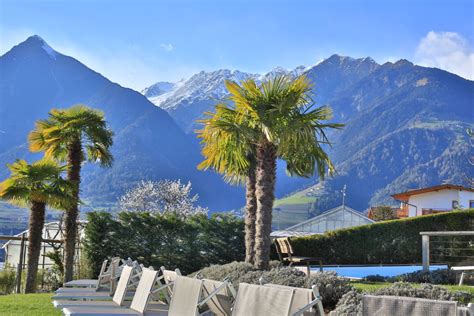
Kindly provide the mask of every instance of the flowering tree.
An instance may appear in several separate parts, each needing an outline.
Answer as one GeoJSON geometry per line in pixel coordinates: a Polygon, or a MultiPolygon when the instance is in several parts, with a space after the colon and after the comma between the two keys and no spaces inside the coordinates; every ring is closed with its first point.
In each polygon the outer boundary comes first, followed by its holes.
{"type": "Polygon", "coordinates": [[[142,181],[135,187],[127,192],[120,199],[119,204],[121,211],[132,211],[158,213],[174,213],[182,217],[186,217],[197,214],[206,214],[208,210],[194,204],[198,201],[198,195],[191,195],[191,183],[181,184],[180,180],[163,180],[158,182],[148,181],[142,181]]]}

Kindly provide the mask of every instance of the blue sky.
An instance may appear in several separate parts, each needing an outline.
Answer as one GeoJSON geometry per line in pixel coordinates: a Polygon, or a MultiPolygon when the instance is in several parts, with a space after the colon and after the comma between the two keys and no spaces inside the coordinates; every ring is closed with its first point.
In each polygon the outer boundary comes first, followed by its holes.
{"type": "Polygon", "coordinates": [[[267,71],[277,66],[291,68],[301,65],[310,66],[335,53],[356,57],[370,56],[380,63],[405,58],[423,65],[439,67],[474,80],[474,1],[447,0],[443,1],[336,1],[284,1],[280,0],[272,1],[117,1],[107,0],[85,1],[44,1],[0,0],[0,54],[4,53],[30,35],[38,34],[58,51],[74,57],[116,82],[135,89],[141,89],[157,81],[169,80],[175,81],[199,71],[226,68],[258,73],[267,71]]]}

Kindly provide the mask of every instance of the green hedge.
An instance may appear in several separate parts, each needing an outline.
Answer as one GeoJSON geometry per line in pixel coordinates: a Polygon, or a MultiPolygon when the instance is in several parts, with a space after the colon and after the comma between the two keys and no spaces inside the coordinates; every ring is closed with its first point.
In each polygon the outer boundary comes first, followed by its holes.
{"type": "Polygon", "coordinates": [[[151,265],[156,269],[163,265],[170,269],[178,268],[184,273],[189,273],[213,264],[220,264],[243,260],[245,255],[244,236],[244,225],[243,220],[231,214],[214,213],[209,217],[202,215],[198,215],[183,219],[171,214],[165,215],[142,212],[120,212],[116,218],[109,213],[103,212],[93,212],[87,214],[88,220],[85,230],[84,251],[94,270],[92,274],[97,275],[103,259],[118,256],[124,258],[129,257],[147,266],[151,265]]]}
{"type": "MultiPolygon", "coordinates": [[[[412,218],[382,222],[361,226],[336,230],[320,235],[292,238],[291,241],[297,255],[322,258],[324,264],[406,264],[421,263],[421,237],[419,233],[423,231],[463,231],[474,230],[474,209],[461,211],[455,211],[443,214],[429,215],[412,218]]],[[[474,257],[473,235],[467,237],[432,237],[433,245],[432,259],[449,263],[456,263],[469,261],[469,256],[474,257]],[[450,248],[468,247],[461,251],[457,249],[439,251],[440,247],[433,247],[438,246],[444,245],[450,248]]]]}

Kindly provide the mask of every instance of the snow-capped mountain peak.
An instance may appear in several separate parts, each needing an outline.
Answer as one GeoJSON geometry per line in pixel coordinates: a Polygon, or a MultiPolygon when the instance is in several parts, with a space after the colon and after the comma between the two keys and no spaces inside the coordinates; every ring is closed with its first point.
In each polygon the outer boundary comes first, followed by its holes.
{"type": "MultiPolygon", "coordinates": [[[[173,88],[167,92],[156,97],[150,98],[153,103],[167,110],[171,110],[183,102],[190,103],[197,102],[201,100],[216,99],[223,99],[227,93],[224,82],[227,80],[241,81],[250,77],[257,78],[259,75],[250,74],[236,70],[222,69],[210,72],[202,71],[194,75],[188,79],[174,84],[173,88]]],[[[148,91],[149,87],[143,91],[148,91]]]]}

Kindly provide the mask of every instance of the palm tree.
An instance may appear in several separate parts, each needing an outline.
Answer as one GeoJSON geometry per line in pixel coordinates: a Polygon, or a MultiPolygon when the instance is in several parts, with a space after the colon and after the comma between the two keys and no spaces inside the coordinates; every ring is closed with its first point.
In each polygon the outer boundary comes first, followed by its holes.
{"type": "Polygon", "coordinates": [[[59,209],[63,209],[71,204],[73,200],[71,183],[61,178],[61,173],[67,169],[60,167],[56,162],[43,159],[30,165],[25,160],[18,160],[14,163],[8,166],[11,173],[10,177],[0,184],[0,199],[6,200],[17,205],[30,207],[30,212],[28,242],[28,251],[27,274],[26,280],[25,293],[30,293],[35,292],[35,283],[37,274],[39,257],[40,254],[46,206],[48,206],[59,209]]]}
{"type": "Polygon", "coordinates": [[[198,135],[203,145],[202,154],[206,158],[197,168],[204,169],[212,168],[224,175],[225,180],[230,183],[237,184],[245,184],[246,190],[245,223],[245,243],[246,249],[245,262],[253,264],[255,253],[255,224],[257,204],[256,206],[255,183],[256,178],[255,171],[255,147],[249,142],[249,138],[244,135],[246,131],[236,124],[238,117],[236,111],[224,104],[220,104],[215,107],[215,112],[205,112],[206,118],[198,122],[205,124],[203,129],[197,131],[198,135]]]}
{"type": "MultiPolygon", "coordinates": [[[[226,86],[230,93],[230,100],[237,119],[233,123],[238,127],[241,136],[245,136],[246,142],[255,147],[256,176],[255,191],[257,202],[255,242],[255,266],[260,269],[268,268],[271,241],[270,237],[276,175],[276,162],[278,158],[286,161],[288,174],[292,175],[308,177],[318,171],[319,176],[323,179],[327,168],[331,172],[335,169],[328,156],[321,145],[330,144],[325,131],[329,128],[341,128],[343,124],[322,123],[332,118],[332,110],[326,106],[315,108],[311,98],[311,85],[304,75],[294,79],[287,76],[277,76],[259,85],[252,79],[245,80],[241,85],[232,81],[227,81],[226,86]]],[[[236,151],[225,154],[240,157],[234,159],[241,160],[243,156],[241,152],[236,151]]]]}
{"type": "Polygon", "coordinates": [[[112,145],[112,131],[108,129],[103,113],[83,105],[76,105],[66,109],[54,109],[50,111],[48,119],[36,121],[36,127],[29,135],[30,150],[34,152],[45,151],[45,156],[50,157],[62,162],[67,162],[67,178],[74,186],[73,192],[76,203],[66,210],[65,227],[64,283],[73,279],[73,268],[76,243],[77,226],[81,163],[86,160],[96,162],[105,167],[111,166],[113,159],[110,149],[112,145]]]}

